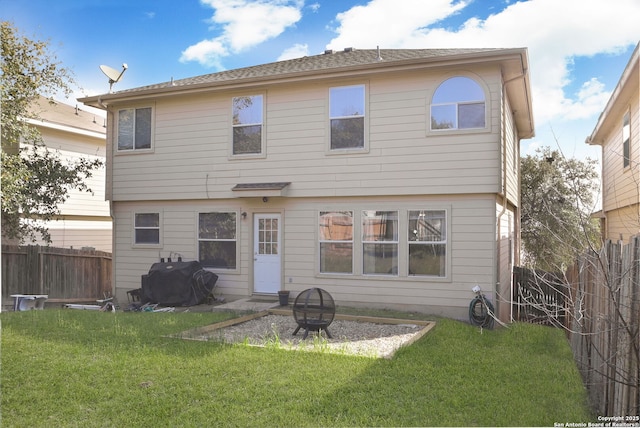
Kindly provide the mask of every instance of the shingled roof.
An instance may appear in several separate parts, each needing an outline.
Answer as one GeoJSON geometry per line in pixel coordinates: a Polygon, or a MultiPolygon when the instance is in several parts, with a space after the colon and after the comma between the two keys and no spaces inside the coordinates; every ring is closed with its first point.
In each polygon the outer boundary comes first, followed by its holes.
{"type": "Polygon", "coordinates": [[[62,126],[69,130],[85,131],[89,131],[101,134],[106,134],[105,119],[76,106],[74,107],[60,102],[52,101],[40,95],[29,107],[29,122],[35,125],[50,127],[57,127],[62,126]]]}
{"type": "MultiPolygon", "coordinates": [[[[123,90],[105,96],[105,98],[119,98],[112,95],[130,95],[141,93],[173,88],[177,90],[200,86],[218,86],[226,83],[248,81],[267,78],[274,78],[279,79],[309,73],[328,73],[335,71],[354,69],[371,66],[381,67],[420,62],[440,61],[451,58],[472,57],[485,54],[498,54],[509,50],[493,48],[463,49],[360,49],[348,48],[340,51],[326,51],[322,54],[229,70],[123,90]]],[[[92,100],[92,96],[80,101],[92,100]]]]}

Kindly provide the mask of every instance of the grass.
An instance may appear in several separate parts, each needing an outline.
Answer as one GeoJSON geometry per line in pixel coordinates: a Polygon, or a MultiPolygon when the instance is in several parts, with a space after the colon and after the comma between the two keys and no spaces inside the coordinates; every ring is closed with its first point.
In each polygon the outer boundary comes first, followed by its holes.
{"type": "Polygon", "coordinates": [[[66,310],[2,313],[1,425],[9,427],[68,426],[98,427],[143,426],[177,427],[188,426],[263,427],[294,426],[551,426],[556,422],[589,422],[595,417],[588,410],[586,394],[562,331],[522,323],[496,331],[480,330],[464,323],[442,319],[428,335],[398,352],[391,361],[324,353],[291,352],[274,346],[264,348],[165,338],[171,334],[220,321],[227,315],[216,313],[108,313],[66,310]]]}

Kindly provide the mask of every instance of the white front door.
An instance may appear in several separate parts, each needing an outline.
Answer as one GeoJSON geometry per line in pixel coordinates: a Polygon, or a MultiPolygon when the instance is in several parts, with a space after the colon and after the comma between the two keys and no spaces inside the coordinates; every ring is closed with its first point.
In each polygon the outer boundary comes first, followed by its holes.
{"type": "Polygon", "coordinates": [[[261,293],[276,294],[281,288],[281,214],[256,214],[254,217],[254,293],[261,293]]]}

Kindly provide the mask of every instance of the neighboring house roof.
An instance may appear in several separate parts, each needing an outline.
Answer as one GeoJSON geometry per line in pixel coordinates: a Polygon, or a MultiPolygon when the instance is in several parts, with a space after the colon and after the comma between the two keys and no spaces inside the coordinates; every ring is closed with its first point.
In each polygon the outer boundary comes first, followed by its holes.
{"type": "Polygon", "coordinates": [[[105,138],[106,132],[105,119],[78,107],[74,107],[60,102],[50,100],[41,96],[30,108],[30,116],[32,117],[27,119],[28,123],[38,126],[50,128],[88,135],[99,138],[105,138]]]}
{"type": "Polygon", "coordinates": [[[599,117],[595,127],[590,136],[587,137],[585,143],[592,145],[600,145],[604,143],[608,131],[613,127],[621,126],[618,122],[623,113],[628,107],[628,98],[632,89],[638,90],[640,61],[640,43],[638,43],[635,48],[628,63],[625,68],[616,87],[599,117]]]}
{"type": "Polygon", "coordinates": [[[501,67],[504,81],[511,83],[505,87],[509,93],[522,139],[532,137],[534,130],[528,69],[528,57],[526,48],[500,49],[494,48],[472,49],[366,49],[362,50],[348,48],[342,51],[326,51],[322,54],[225,71],[134,88],[96,96],[81,98],[80,101],[92,106],[106,109],[106,105],[114,101],[140,99],[221,88],[261,85],[325,78],[345,77],[381,73],[397,70],[446,66],[466,66],[470,64],[499,63],[501,67]]]}

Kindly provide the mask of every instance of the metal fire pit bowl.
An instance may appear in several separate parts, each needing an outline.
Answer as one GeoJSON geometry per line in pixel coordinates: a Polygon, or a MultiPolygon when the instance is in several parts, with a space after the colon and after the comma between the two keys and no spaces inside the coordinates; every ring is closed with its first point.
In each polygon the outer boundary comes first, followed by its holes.
{"type": "Polygon", "coordinates": [[[298,325],[292,335],[296,335],[301,328],[305,328],[303,339],[307,338],[309,331],[317,331],[324,330],[328,338],[332,338],[327,328],[332,322],[335,316],[335,304],[331,295],[325,290],[318,288],[311,288],[301,292],[296,298],[293,307],[293,315],[295,320],[298,325]]]}

